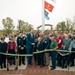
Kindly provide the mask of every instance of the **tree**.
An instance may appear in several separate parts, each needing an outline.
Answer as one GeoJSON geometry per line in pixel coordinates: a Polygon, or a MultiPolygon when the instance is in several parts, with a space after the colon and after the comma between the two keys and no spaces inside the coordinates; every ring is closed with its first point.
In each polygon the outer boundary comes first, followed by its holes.
{"type": "Polygon", "coordinates": [[[65,31],[65,27],[66,27],[64,20],[62,23],[61,21],[61,31],[65,31]]]}
{"type": "Polygon", "coordinates": [[[73,30],[73,25],[70,19],[65,20],[67,21],[59,22],[56,26],[56,30],[59,31],[63,31],[72,32],[73,30]]]}
{"type": "Polygon", "coordinates": [[[71,32],[73,31],[73,22],[69,19],[67,19],[66,22],[66,31],[71,32]]]}
{"type": "Polygon", "coordinates": [[[18,24],[17,29],[21,32],[28,32],[33,28],[32,25],[28,23],[23,21],[24,20],[18,20],[19,26],[18,24]]]}
{"type": "Polygon", "coordinates": [[[9,17],[5,18],[7,19],[2,19],[2,22],[4,26],[4,31],[3,29],[4,33],[10,34],[11,32],[12,34],[12,32],[15,27],[13,24],[13,20],[9,17]]]}
{"type": "Polygon", "coordinates": [[[75,33],[75,17],[74,15],[72,26],[73,24],[73,30],[75,33]]]}
{"type": "Polygon", "coordinates": [[[59,31],[61,26],[60,27],[60,22],[59,22],[56,27],[56,30],[59,31]]]}
{"type": "Polygon", "coordinates": [[[59,31],[65,31],[65,27],[66,27],[64,20],[63,22],[59,22],[56,27],[56,30],[59,31]]]}

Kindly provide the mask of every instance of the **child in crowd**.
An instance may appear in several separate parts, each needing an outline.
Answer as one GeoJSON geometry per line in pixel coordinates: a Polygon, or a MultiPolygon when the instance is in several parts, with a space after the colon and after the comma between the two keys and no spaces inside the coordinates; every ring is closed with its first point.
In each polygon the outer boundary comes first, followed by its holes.
{"type": "Polygon", "coordinates": [[[68,63],[69,59],[69,52],[65,52],[66,49],[65,46],[64,44],[60,50],[65,50],[63,51],[58,52],[60,56],[59,57],[60,66],[63,68],[67,68],[67,65],[69,65],[69,61],[68,63]]]}

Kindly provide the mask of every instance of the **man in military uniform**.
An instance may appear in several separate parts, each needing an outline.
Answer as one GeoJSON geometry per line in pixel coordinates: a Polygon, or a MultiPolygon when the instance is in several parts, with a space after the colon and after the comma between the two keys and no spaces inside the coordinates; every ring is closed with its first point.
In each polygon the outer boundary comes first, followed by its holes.
{"type": "MultiPolygon", "coordinates": [[[[23,54],[26,54],[26,33],[24,33],[23,36],[23,48],[24,46],[23,54]]],[[[22,61],[25,66],[25,57],[24,55],[22,61]]]]}
{"type": "MultiPolygon", "coordinates": [[[[25,48],[24,42],[23,38],[24,39],[21,32],[20,34],[19,32],[19,36],[17,38],[17,45],[19,54],[24,54],[25,52],[24,48],[25,48]]],[[[22,61],[22,64],[26,65],[25,64],[25,60],[24,56],[19,56],[19,65],[20,67],[22,61]]]]}

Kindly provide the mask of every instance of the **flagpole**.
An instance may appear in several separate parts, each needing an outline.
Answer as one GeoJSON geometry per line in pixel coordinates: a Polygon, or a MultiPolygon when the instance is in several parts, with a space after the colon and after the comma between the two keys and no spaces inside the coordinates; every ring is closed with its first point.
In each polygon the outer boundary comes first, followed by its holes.
{"type": "Polygon", "coordinates": [[[42,34],[45,30],[45,23],[44,12],[44,0],[42,0],[42,34]]]}

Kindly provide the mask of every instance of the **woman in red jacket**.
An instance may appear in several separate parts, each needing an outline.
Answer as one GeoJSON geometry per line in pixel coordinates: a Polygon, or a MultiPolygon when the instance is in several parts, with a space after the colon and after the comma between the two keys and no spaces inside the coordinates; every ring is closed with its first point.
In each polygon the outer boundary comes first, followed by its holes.
{"type": "MultiPolygon", "coordinates": [[[[14,54],[16,53],[16,44],[13,39],[14,38],[10,38],[10,40],[7,44],[7,53],[14,54]]],[[[15,70],[18,70],[18,59],[14,56],[8,56],[7,59],[7,71],[9,71],[9,63],[15,63],[16,61],[16,65],[15,70]]]]}

